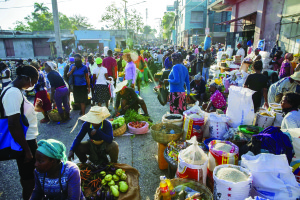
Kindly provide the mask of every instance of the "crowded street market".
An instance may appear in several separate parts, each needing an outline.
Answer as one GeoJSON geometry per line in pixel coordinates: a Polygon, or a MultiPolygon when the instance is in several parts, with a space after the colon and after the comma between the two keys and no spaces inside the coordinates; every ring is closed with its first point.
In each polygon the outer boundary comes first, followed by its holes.
{"type": "MultiPolygon", "coordinates": [[[[280,30],[277,39],[265,36],[269,29],[259,35],[247,23],[255,16],[257,25],[260,12],[256,12],[239,18],[240,13],[235,13],[236,19],[215,23],[213,29],[205,28],[205,33],[187,38],[178,35],[178,22],[174,15],[174,27],[167,38],[164,29],[158,33],[147,33],[145,25],[142,40],[128,31],[126,21],[126,39],[121,42],[110,32],[110,39],[103,39],[105,30],[98,36],[91,34],[99,30],[74,30],[74,39],[58,38],[55,34],[53,50],[48,58],[35,56],[29,58],[9,56],[8,43],[0,33],[0,42],[4,41],[6,58],[0,52],[1,87],[0,104],[0,173],[2,177],[0,188],[0,199],[22,199],[26,200],[55,199],[90,200],[268,200],[300,200],[300,38],[288,45],[281,41],[280,30]],[[224,32],[228,35],[222,39],[213,31],[219,26],[241,23],[247,28],[238,33],[238,27],[224,32]],[[64,45],[60,55],[58,40],[64,45]],[[66,40],[74,44],[67,46],[66,40]]],[[[210,12],[216,12],[222,2],[217,1],[211,5],[207,2],[210,12]]],[[[229,13],[239,12],[238,4],[233,4],[229,13]]],[[[177,8],[164,13],[163,20],[167,19],[166,13],[172,12],[179,16],[177,8]]],[[[14,44],[12,48],[15,54],[18,47],[14,44]]],[[[294,38],[299,38],[299,28],[294,38]]],[[[299,13],[290,16],[297,16],[299,24],[299,13]]],[[[222,13],[229,11],[223,8],[222,13]]],[[[38,10],[34,12],[50,12],[38,10]]]]}

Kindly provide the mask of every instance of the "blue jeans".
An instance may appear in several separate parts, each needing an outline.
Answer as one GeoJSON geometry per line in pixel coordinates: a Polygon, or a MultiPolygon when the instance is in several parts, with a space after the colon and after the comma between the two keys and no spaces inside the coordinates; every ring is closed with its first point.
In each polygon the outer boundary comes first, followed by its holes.
{"type": "Polygon", "coordinates": [[[209,78],[209,69],[211,68],[204,68],[203,66],[202,72],[202,76],[203,76],[206,83],[207,83],[207,82],[209,78]]]}

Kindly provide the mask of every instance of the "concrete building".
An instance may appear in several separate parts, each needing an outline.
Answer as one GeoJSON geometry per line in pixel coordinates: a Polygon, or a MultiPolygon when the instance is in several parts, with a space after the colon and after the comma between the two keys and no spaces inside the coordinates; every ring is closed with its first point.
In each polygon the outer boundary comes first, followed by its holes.
{"type": "MultiPolygon", "coordinates": [[[[9,31],[2,30],[0,33],[0,58],[4,60],[5,59],[29,59],[27,58],[36,59],[48,59],[56,54],[54,46],[55,44],[55,36],[53,31],[33,32],[9,31]]],[[[70,31],[62,30],[61,32],[63,44],[64,49],[67,49],[65,47],[69,46],[69,42],[73,39],[73,34],[70,33],[70,31]]]]}
{"type": "Polygon", "coordinates": [[[215,26],[228,25],[230,24],[230,33],[227,34],[226,40],[226,44],[236,47],[237,43],[242,43],[247,48],[247,42],[253,39],[253,46],[256,47],[259,40],[265,39],[265,50],[270,51],[275,44],[278,39],[280,31],[280,26],[282,11],[283,5],[284,7],[285,0],[216,0],[207,7],[212,10],[217,12],[226,11],[231,11],[231,20],[224,21],[215,25],[215,26]]]}
{"type": "Polygon", "coordinates": [[[279,28],[280,30],[279,40],[278,44],[282,49],[282,50],[296,54],[300,54],[300,30],[299,26],[300,20],[300,1],[298,0],[285,0],[283,8],[281,21],[280,23],[280,27],[276,25],[277,30],[279,28]]]}
{"type": "MultiPolygon", "coordinates": [[[[172,32],[172,39],[177,37],[177,41],[173,40],[173,44],[178,44],[176,45],[187,47],[192,44],[199,45],[204,42],[205,36],[205,32],[207,17],[207,13],[209,17],[209,26],[210,34],[213,38],[213,43],[220,42],[224,42],[226,35],[226,31],[229,31],[229,26],[216,27],[213,34],[212,32],[214,24],[230,18],[230,13],[222,12],[223,13],[208,12],[207,7],[207,0],[183,0],[178,3],[178,8],[177,5],[178,0],[174,2],[175,11],[176,15],[175,22],[175,36],[172,32]]],[[[167,10],[171,7],[167,6],[167,10]]]]}

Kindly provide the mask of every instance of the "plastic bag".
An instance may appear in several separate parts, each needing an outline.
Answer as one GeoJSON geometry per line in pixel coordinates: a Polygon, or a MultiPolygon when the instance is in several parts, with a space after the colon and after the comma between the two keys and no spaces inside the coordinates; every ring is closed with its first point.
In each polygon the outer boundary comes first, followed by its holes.
{"type": "Polygon", "coordinates": [[[178,161],[178,168],[176,174],[177,177],[182,178],[192,179],[197,181],[205,185],[206,185],[207,168],[208,158],[206,154],[204,152],[198,145],[198,143],[196,137],[192,137],[192,139],[187,141],[188,143],[192,143],[192,145],[187,148],[186,149],[179,152],[178,161]]]}
{"type": "Polygon", "coordinates": [[[254,107],[253,103],[252,96],[255,92],[255,91],[245,88],[235,86],[231,86],[229,89],[228,104],[228,108],[226,114],[226,115],[229,119],[229,125],[234,128],[236,128],[241,125],[251,125],[253,124],[254,116],[255,116],[254,111],[254,107]]]}
{"type": "Polygon", "coordinates": [[[276,155],[263,153],[255,156],[245,155],[242,156],[241,166],[249,169],[253,176],[253,196],[260,196],[269,199],[297,199],[300,195],[300,187],[296,180],[288,163],[286,156],[282,154],[280,155],[276,155]]]}

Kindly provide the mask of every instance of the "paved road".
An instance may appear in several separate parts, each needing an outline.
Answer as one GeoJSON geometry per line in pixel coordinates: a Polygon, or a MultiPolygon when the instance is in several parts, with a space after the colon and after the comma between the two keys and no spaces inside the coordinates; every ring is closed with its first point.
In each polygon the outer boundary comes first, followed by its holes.
{"type": "MultiPolygon", "coordinates": [[[[139,170],[140,174],[139,184],[140,184],[142,200],[150,200],[154,199],[154,195],[159,183],[159,176],[167,174],[166,170],[159,170],[157,162],[157,143],[152,138],[150,133],[145,135],[138,135],[132,139],[128,136],[124,136],[115,138],[119,145],[120,150],[119,155],[119,162],[131,165],[139,170]]],[[[39,133],[38,140],[52,138],[62,141],[66,146],[68,150],[71,146],[73,140],[81,128],[82,122],[77,120],[79,115],[79,111],[71,111],[72,120],[66,124],[58,125],[53,122],[46,124],[38,124],[39,133]]],[[[19,182],[19,176],[17,166],[15,161],[4,161],[0,163],[0,200],[14,200],[21,199],[22,188],[19,182]]],[[[151,117],[154,122],[161,120],[162,115],[169,111],[169,106],[161,106],[156,97],[156,95],[153,91],[154,84],[152,82],[148,87],[142,88],[141,95],[144,99],[147,105],[151,117]]],[[[38,113],[38,120],[42,119],[42,114],[38,113]]]]}

